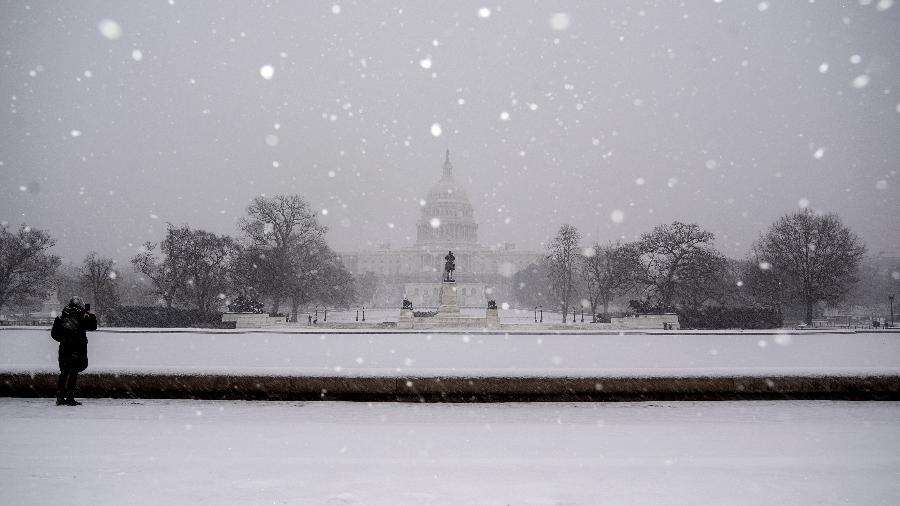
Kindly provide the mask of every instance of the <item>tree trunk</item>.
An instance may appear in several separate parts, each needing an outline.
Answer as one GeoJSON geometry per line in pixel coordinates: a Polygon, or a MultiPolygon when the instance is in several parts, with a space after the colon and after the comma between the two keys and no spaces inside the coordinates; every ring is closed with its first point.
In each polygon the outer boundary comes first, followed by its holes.
{"type": "Polygon", "coordinates": [[[568,305],[564,303],[562,305],[561,303],[562,315],[562,323],[566,323],[567,321],[567,315],[568,305]]]}
{"type": "Polygon", "coordinates": [[[281,303],[281,299],[273,299],[272,309],[270,313],[271,314],[277,314],[280,308],[281,303]]]}
{"type": "Polygon", "coordinates": [[[813,311],[813,302],[811,298],[807,298],[806,303],[806,324],[812,327],[813,311]]]}
{"type": "Polygon", "coordinates": [[[292,307],[291,316],[291,322],[298,322],[298,312],[300,303],[297,297],[291,297],[291,309],[292,307]]]}

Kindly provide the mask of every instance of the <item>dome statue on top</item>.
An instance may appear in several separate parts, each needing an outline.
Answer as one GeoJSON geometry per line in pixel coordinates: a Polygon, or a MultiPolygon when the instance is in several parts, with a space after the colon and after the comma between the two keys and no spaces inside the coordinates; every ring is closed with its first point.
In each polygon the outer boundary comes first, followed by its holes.
{"type": "Polygon", "coordinates": [[[475,222],[473,208],[465,191],[454,179],[449,150],[447,150],[441,179],[429,190],[421,216],[417,224],[417,246],[472,244],[477,244],[477,226],[475,222]]]}

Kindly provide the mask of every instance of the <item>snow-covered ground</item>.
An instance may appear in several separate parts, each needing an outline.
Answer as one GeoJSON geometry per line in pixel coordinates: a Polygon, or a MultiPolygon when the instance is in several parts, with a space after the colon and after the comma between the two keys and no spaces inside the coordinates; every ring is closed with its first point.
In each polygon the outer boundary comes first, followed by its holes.
{"type": "Polygon", "coordinates": [[[162,400],[89,400],[80,408],[57,408],[47,399],[0,399],[0,500],[6,504],[668,504],[898,504],[900,494],[900,402],[704,402],[583,404],[485,404],[301,403],[162,400]]]}
{"type": "MultiPolygon", "coordinates": [[[[95,331],[89,334],[90,372],[201,373],[252,375],[435,376],[615,376],[830,375],[900,374],[900,333],[749,334],[731,333],[713,334],[529,335],[421,333],[411,334],[361,334],[345,333],[293,334],[268,332],[188,333],[95,331]]],[[[0,329],[0,372],[56,372],[56,346],[46,330],[32,329],[0,329]]]]}

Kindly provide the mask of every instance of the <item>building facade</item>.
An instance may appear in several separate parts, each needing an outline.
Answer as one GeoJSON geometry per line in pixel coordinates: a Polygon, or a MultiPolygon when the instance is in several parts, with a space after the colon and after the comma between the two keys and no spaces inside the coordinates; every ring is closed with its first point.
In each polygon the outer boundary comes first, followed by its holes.
{"type": "Polygon", "coordinates": [[[478,240],[478,226],[467,191],[455,180],[448,150],[445,158],[442,175],[429,191],[416,224],[416,243],[410,247],[392,249],[388,244],[371,251],[344,252],[340,254],[345,266],[357,277],[371,272],[377,281],[375,293],[369,304],[376,307],[399,307],[403,298],[408,298],[418,308],[435,308],[439,303],[437,296],[443,271],[444,258],[448,251],[453,251],[457,263],[454,277],[458,284],[459,304],[464,307],[484,307],[489,299],[512,304],[512,275],[541,258],[541,253],[516,250],[514,244],[506,243],[491,247],[481,245],[478,240]]]}

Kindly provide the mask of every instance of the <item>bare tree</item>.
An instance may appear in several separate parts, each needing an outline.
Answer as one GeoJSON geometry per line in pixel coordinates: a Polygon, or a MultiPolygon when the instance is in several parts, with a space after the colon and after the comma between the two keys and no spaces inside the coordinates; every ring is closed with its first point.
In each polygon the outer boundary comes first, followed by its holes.
{"type": "Polygon", "coordinates": [[[697,273],[696,263],[713,255],[721,256],[712,249],[714,235],[695,224],[687,224],[676,221],[669,225],[658,225],[651,232],[642,234],[639,246],[644,267],[643,281],[652,288],[657,298],[659,307],[665,309],[672,307],[679,292],[683,295],[687,291],[679,289],[679,285],[689,281],[691,277],[697,273]]]}
{"type": "Polygon", "coordinates": [[[355,285],[353,277],[343,264],[339,256],[327,248],[322,254],[318,269],[319,273],[319,281],[316,285],[316,299],[327,305],[349,305],[355,297],[355,285]]]}
{"type": "Polygon", "coordinates": [[[57,291],[58,299],[64,304],[73,297],[81,295],[82,288],[80,279],[81,271],[80,267],[69,263],[63,263],[56,271],[54,276],[53,285],[57,291]]]}
{"type": "Polygon", "coordinates": [[[309,250],[316,248],[324,236],[326,228],[318,224],[317,215],[300,195],[278,195],[271,197],[256,197],[247,208],[248,217],[241,221],[241,228],[250,243],[248,249],[255,258],[252,263],[256,265],[254,279],[264,282],[256,286],[260,294],[272,301],[272,312],[277,312],[283,300],[291,296],[292,278],[296,277],[297,260],[309,256],[309,250]]]}
{"type": "Polygon", "coordinates": [[[759,259],[783,275],[790,295],[804,302],[805,310],[805,320],[808,325],[812,323],[814,305],[821,301],[833,303],[839,302],[850,290],[856,282],[859,263],[865,253],[865,248],[855,233],[845,227],[836,214],[817,214],[807,208],[798,212],[784,216],[775,222],[766,233],[754,245],[753,249],[759,259]]]}
{"type": "Polygon", "coordinates": [[[201,230],[192,230],[186,225],[176,228],[169,223],[166,237],[159,246],[162,257],[160,261],[154,256],[155,245],[151,243],[146,244],[143,252],[132,259],[135,270],[141,273],[151,280],[155,286],[157,294],[163,299],[167,307],[171,307],[176,302],[191,305],[204,312],[210,311],[221,293],[225,293],[229,288],[231,262],[239,253],[238,244],[229,236],[220,236],[201,230]]]}
{"type": "Polygon", "coordinates": [[[371,306],[374,301],[375,293],[377,289],[378,281],[377,277],[372,271],[368,271],[355,278],[354,298],[354,302],[368,306],[371,306]]]}
{"type": "Polygon", "coordinates": [[[290,252],[291,267],[285,280],[286,286],[286,294],[290,301],[292,314],[297,315],[300,306],[321,299],[320,295],[325,284],[327,275],[324,263],[328,261],[331,252],[321,239],[307,244],[304,248],[293,248],[290,252]]]}
{"type": "Polygon", "coordinates": [[[598,306],[602,306],[604,313],[608,313],[609,304],[612,299],[630,290],[635,284],[640,272],[640,254],[637,247],[633,244],[609,243],[602,245],[596,242],[593,246],[585,249],[582,264],[586,297],[591,307],[592,321],[596,318],[598,306]]]}
{"type": "Polygon", "coordinates": [[[753,304],[783,312],[790,301],[789,284],[786,270],[774,270],[771,263],[760,256],[760,252],[754,249],[742,269],[742,279],[751,299],[753,304]]]}
{"type": "Polygon", "coordinates": [[[727,259],[717,251],[710,249],[698,249],[688,254],[677,273],[674,285],[675,298],[681,307],[691,310],[699,310],[709,302],[725,303],[726,297],[726,286],[728,282],[727,259]]]}
{"type": "Polygon", "coordinates": [[[149,241],[143,247],[142,252],[131,259],[135,271],[144,275],[154,284],[157,295],[162,298],[167,308],[171,308],[185,286],[185,281],[187,277],[187,255],[184,249],[186,242],[185,237],[191,232],[187,226],[176,228],[171,224],[167,224],[167,236],[159,245],[162,260],[157,260],[154,251],[157,245],[149,241]]]}
{"type": "Polygon", "coordinates": [[[53,280],[54,274],[60,263],[60,259],[47,251],[56,244],[47,232],[23,225],[14,233],[9,231],[6,225],[0,226],[0,308],[12,304],[25,304],[44,297],[53,280]]]}
{"type": "Polygon", "coordinates": [[[551,289],[554,299],[561,309],[563,322],[565,324],[568,310],[575,302],[577,291],[578,271],[581,253],[579,245],[580,239],[580,234],[574,226],[563,224],[548,246],[549,251],[548,260],[548,273],[551,289]]]}
{"type": "Polygon", "coordinates": [[[80,272],[80,285],[85,294],[94,305],[98,315],[113,308],[119,304],[121,293],[119,274],[114,268],[115,262],[112,258],[98,256],[97,252],[91,252],[84,260],[80,272]]]}
{"type": "Polygon", "coordinates": [[[549,262],[545,257],[539,261],[531,264],[519,271],[515,273],[512,279],[512,288],[517,302],[522,305],[529,308],[546,305],[549,308],[553,302],[551,294],[549,262]]]}
{"type": "Polygon", "coordinates": [[[200,311],[205,313],[214,310],[217,303],[221,304],[230,288],[230,271],[233,263],[239,254],[239,245],[229,236],[220,236],[201,230],[195,230],[185,236],[187,243],[183,249],[188,255],[186,262],[187,283],[188,288],[183,292],[186,300],[190,300],[191,304],[200,311]]]}

